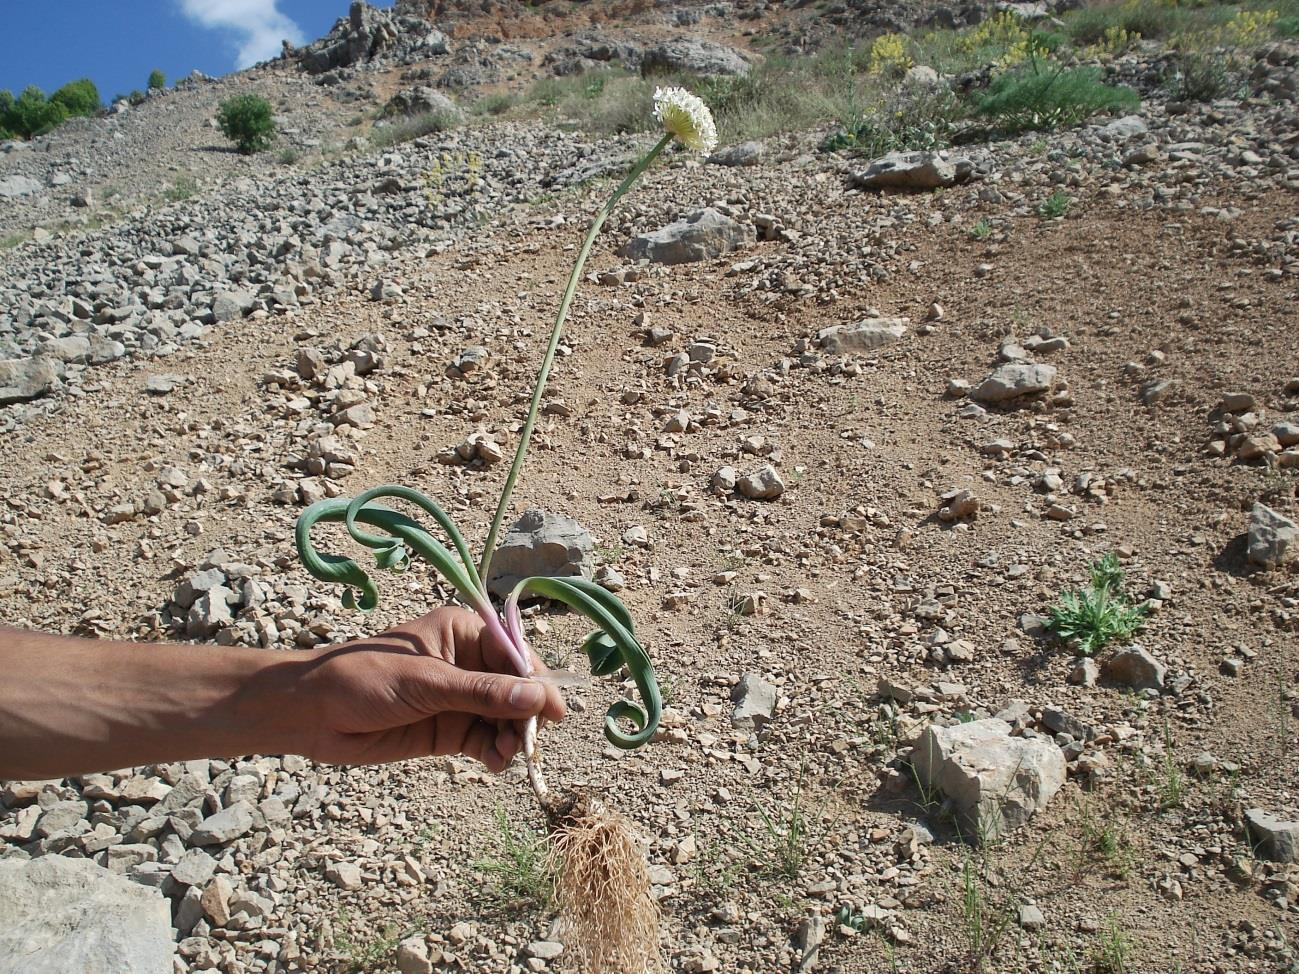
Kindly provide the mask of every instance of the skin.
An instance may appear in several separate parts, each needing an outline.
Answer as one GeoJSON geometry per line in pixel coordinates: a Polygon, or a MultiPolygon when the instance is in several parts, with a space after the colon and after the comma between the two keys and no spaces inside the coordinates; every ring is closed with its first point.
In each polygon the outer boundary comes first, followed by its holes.
{"type": "Polygon", "coordinates": [[[205,757],[292,753],[335,764],[375,764],[433,755],[466,754],[499,773],[520,749],[524,721],[534,716],[558,722],[566,712],[557,688],[513,675],[508,651],[472,611],[447,607],[373,637],[309,651],[272,651],[254,648],[108,642],[0,628],[0,779],[43,779],[205,757]]]}

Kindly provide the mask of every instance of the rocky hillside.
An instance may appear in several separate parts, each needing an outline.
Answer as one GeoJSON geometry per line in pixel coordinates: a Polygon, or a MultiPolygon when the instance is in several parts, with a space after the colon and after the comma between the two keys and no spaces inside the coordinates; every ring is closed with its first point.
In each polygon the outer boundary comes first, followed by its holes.
{"type": "MultiPolygon", "coordinates": [[[[599,739],[599,716],[622,692],[615,679],[569,689],[570,718],[544,732],[551,777],[596,790],[636,823],[663,918],[662,958],[670,971],[1285,972],[1299,964],[1299,321],[1299,47],[1285,38],[1289,6],[1059,8],[844,3],[411,3],[383,12],[357,4],[327,37],[242,74],[200,80],[0,152],[0,605],[5,623],[106,638],[254,645],[286,653],[372,632],[448,600],[431,575],[382,576],[379,610],[364,618],[297,566],[292,527],[306,503],[396,481],[434,496],[481,543],[564,279],[591,214],[653,135],[645,93],[664,77],[696,86],[713,101],[726,143],[706,161],[678,152],[651,170],[605,226],[577,299],[515,506],[545,510],[516,533],[562,531],[578,570],[625,598],[658,668],[668,710],[652,745],[628,754],[599,739]],[[218,101],[246,91],[271,98],[281,134],[269,153],[237,156],[211,122],[218,101]]],[[[0,931],[66,911],[101,930],[128,970],[484,972],[572,969],[541,862],[544,825],[518,766],[497,778],[462,758],[345,769],[290,756],[249,755],[2,786],[0,797],[0,931]],[[80,914],[70,890],[97,896],[80,914]]],[[[581,667],[578,620],[540,604],[527,610],[529,637],[552,665],[581,667]]]]}

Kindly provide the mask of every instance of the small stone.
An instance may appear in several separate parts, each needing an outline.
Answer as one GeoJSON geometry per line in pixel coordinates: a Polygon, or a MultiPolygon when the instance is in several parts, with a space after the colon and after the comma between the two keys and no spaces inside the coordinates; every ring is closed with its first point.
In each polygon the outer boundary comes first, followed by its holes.
{"type": "Polygon", "coordinates": [[[559,957],[564,951],[564,944],[553,941],[535,941],[528,944],[526,950],[528,956],[544,960],[552,960],[559,957]]]}
{"type": "Polygon", "coordinates": [[[400,974],[432,974],[434,969],[430,957],[428,947],[423,936],[414,936],[401,941],[397,950],[397,966],[400,974]]]}
{"type": "Polygon", "coordinates": [[[252,806],[248,803],[241,801],[206,818],[195,828],[188,841],[193,845],[206,845],[223,844],[233,841],[247,833],[252,828],[253,822],[252,806]]]}
{"type": "Polygon", "coordinates": [[[1248,560],[1253,564],[1263,568],[1275,568],[1299,559],[1299,524],[1261,503],[1255,503],[1252,509],[1248,533],[1248,560]]]}
{"type": "Polygon", "coordinates": [[[736,483],[737,490],[747,498],[758,500],[773,500],[778,498],[785,492],[785,485],[774,466],[767,464],[752,473],[740,478],[736,483]]]}
{"type": "Polygon", "coordinates": [[[731,719],[732,725],[738,728],[759,730],[774,717],[778,699],[778,689],[758,675],[750,673],[743,675],[732,691],[731,698],[735,704],[731,719]]]}
{"type": "Polygon", "coordinates": [[[329,865],[325,871],[325,877],[337,887],[344,890],[357,890],[363,885],[362,873],[359,867],[353,863],[344,861],[329,865]]]}
{"type": "Polygon", "coordinates": [[[1163,692],[1167,668],[1142,648],[1134,645],[1117,651],[1104,663],[1103,670],[1105,677],[1120,685],[1139,690],[1151,689],[1163,692]]]}
{"type": "Polygon", "coordinates": [[[1047,923],[1041,910],[1036,905],[1026,904],[1019,907],[1018,921],[1020,928],[1030,931],[1035,931],[1043,929],[1047,923]]]}

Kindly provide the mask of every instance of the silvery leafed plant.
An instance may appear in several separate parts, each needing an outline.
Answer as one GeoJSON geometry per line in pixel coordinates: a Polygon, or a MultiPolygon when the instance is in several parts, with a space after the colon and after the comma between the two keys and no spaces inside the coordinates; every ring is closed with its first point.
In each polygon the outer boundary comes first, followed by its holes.
{"type": "MultiPolygon", "coordinates": [[[[638,640],[630,614],[618,597],[582,578],[531,577],[518,582],[499,610],[493,605],[486,585],[497,539],[523,465],[547,380],[576,289],[596,236],[619,200],[673,140],[701,154],[710,152],[718,139],[711,114],[700,99],[681,88],[658,88],[654,94],[655,115],[665,131],[660,140],[629,172],[594,217],[566,286],[536,380],[526,420],[478,563],[451,517],[431,499],[410,487],[383,484],[352,498],[331,498],[312,505],[298,519],[296,541],[304,566],[319,579],[346,585],[345,604],[369,611],[378,603],[377,589],[365,571],[351,558],[318,552],[311,542],[311,529],[319,522],[343,522],[354,541],[373,550],[378,568],[403,571],[417,554],[451,584],[462,602],[480,615],[487,630],[508,650],[510,661],[520,676],[534,676],[533,656],[525,635],[519,604],[528,595],[560,601],[589,619],[597,628],[581,644],[595,676],[608,676],[626,669],[640,694],[641,703],[621,698],[607,711],[603,733],[614,746],[633,750],[650,740],[657,727],[663,705],[651,661],[638,640]],[[380,502],[383,498],[408,502],[429,515],[450,544],[449,548],[414,519],[380,502]]],[[[583,792],[550,790],[543,773],[537,721],[532,718],[524,729],[523,748],[529,783],[551,822],[557,898],[567,931],[565,939],[591,970],[609,974],[640,974],[660,968],[657,907],[651,897],[645,863],[625,819],[583,792]]]]}

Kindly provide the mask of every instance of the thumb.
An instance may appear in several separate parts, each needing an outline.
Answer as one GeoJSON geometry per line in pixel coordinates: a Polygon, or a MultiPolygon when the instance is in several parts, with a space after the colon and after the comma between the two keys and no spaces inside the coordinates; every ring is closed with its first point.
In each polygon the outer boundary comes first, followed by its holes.
{"type": "Polygon", "coordinates": [[[490,719],[525,719],[539,715],[546,703],[545,687],[534,681],[504,674],[466,671],[444,662],[424,660],[428,665],[421,668],[419,699],[427,701],[430,712],[451,711],[466,712],[490,719]]]}

